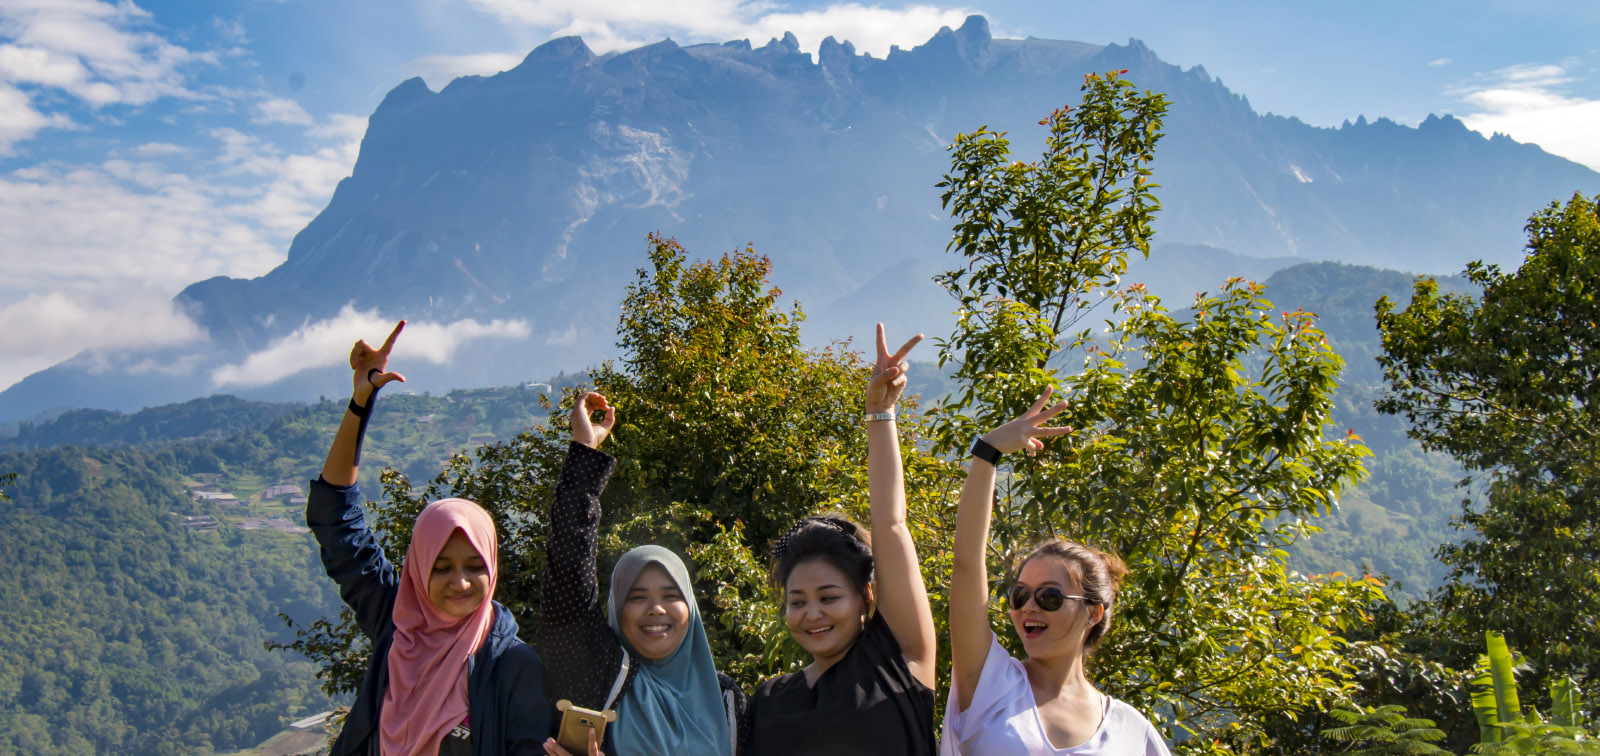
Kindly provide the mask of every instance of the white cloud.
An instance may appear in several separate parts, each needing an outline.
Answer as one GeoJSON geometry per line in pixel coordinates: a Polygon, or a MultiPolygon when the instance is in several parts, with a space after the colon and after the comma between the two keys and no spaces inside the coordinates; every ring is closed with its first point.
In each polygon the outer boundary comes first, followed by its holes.
{"type": "Polygon", "coordinates": [[[48,127],[68,128],[73,125],[71,119],[61,114],[45,114],[35,109],[28,94],[0,80],[0,157],[10,154],[16,143],[30,138],[40,130],[48,127]]]}
{"type": "MultiPolygon", "coordinates": [[[[227,128],[213,131],[219,147],[207,160],[195,156],[202,150],[159,142],[134,147],[128,159],[110,159],[98,164],[43,163],[0,174],[0,270],[6,271],[0,293],[40,291],[97,280],[140,281],[175,293],[181,286],[216,275],[254,276],[263,274],[283,260],[288,241],[328,202],[339,180],[349,175],[356,157],[363,119],[340,116],[306,130],[322,143],[300,153],[289,153],[263,140],[227,128]],[[158,159],[192,150],[181,166],[195,173],[178,172],[158,159]]],[[[14,117],[14,111],[0,107],[0,112],[14,117]]],[[[0,106],[7,95],[0,87],[0,106]]]]}
{"type": "Polygon", "coordinates": [[[250,41],[247,30],[239,20],[226,20],[218,17],[213,19],[213,27],[224,40],[236,45],[243,45],[250,41]]]}
{"type": "Polygon", "coordinates": [[[368,123],[368,118],[343,114],[334,114],[324,123],[314,126],[307,131],[308,135],[317,138],[339,140],[344,143],[357,142],[364,136],[368,123]]]}
{"type": "Polygon", "coordinates": [[[295,101],[284,98],[272,98],[256,103],[251,123],[262,124],[281,123],[295,125],[310,125],[314,123],[314,119],[295,101]]]}
{"type": "Polygon", "coordinates": [[[83,352],[91,356],[100,351],[187,344],[203,338],[201,328],[174,307],[169,296],[152,289],[136,287],[109,287],[100,293],[56,291],[32,294],[0,307],[0,352],[8,356],[0,364],[0,386],[8,386],[30,374],[83,352]]]}
{"type": "Polygon", "coordinates": [[[848,3],[797,13],[772,13],[761,16],[746,34],[756,41],[782,36],[787,31],[793,31],[805,51],[815,52],[824,38],[833,35],[841,42],[850,41],[858,52],[869,52],[878,57],[886,57],[892,44],[907,48],[926,42],[941,27],[957,28],[975,11],[960,8],[950,9],[924,5],[914,5],[894,9],[848,3]]]}
{"type": "Polygon", "coordinates": [[[360,140],[365,131],[366,119],[338,114],[326,122],[307,129],[307,136],[333,142],[304,153],[287,154],[260,138],[229,128],[212,129],[208,134],[220,143],[221,151],[218,161],[226,174],[256,178],[255,197],[240,206],[246,216],[281,237],[288,238],[303,228],[326,204],[340,180],[350,175],[359,152],[360,140]]]}
{"type": "MultiPolygon", "coordinates": [[[[261,351],[250,355],[240,363],[216,368],[211,375],[213,386],[250,386],[271,383],[307,369],[342,364],[354,340],[364,338],[376,345],[393,327],[395,321],[380,315],[376,310],[362,312],[347,304],[336,317],[305,325],[261,351]]],[[[428,322],[408,323],[394,350],[395,366],[399,368],[406,360],[446,364],[463,343],[484,338],[527,339],[532,331],[526,321],[496,319],[487,323],[466,319],[445,324],[428,322]]]]}
{"type": "Polygon", "coordinates": [[[1433,60],[1428,63],[1428,66],[1433,67],[1440,67],[1448,65],[1453,61],[1449,58],[1445,58],[1441,57],[1433,60]]]}
{"type": "Polygon", "coordinates": [[[239,211],[221,187],[167,169],[158,163],[111,159],[99,165],[46,164],[18,170],[0,177],[0,268],[7,272],[0,291],[37,291],[88,285],[101,281],[139,281],[174,293],[180,286],[215,275],[261,275],[283,258],[277,244],[239,211]]]}
{"type": "Polygon", "coordinates": [[[432,55],[419,58],[408,63],[405,70],[406,77],[421,76],[431,89],[438,90],[456,78],[471,75],[490,75],[513,68],[520,63],[524,56],[516,53],[482,53],[465,55],[432,55]]]}
{"type": "MultiPolygon", "coordinates": [[[[365,119],[337,115],[305,130],[316,141],[308,151],[291,154],[263,140],[232,130],[217,131],[215,149],[151,142],[128,149],[121,157],[90,164],[42,163],[0,175],[0,302],[19,300],[67,314],[64,323],[112,320],[112,306],[90,307],[90,301],[129,305],[125,291],[145,292],[130,301],[166,301],[187,284],[217,275],[248,277],[262,275],[283,261],[289,240],[327,203],[338,181],[351,172],[365,119]],[[72,315],[72,302],[85,314],[72,315]]],[[[31,339],[30,333],[57,333],[48,329],[24,327],[14,312],[10,321],[0,320],[0,388],[77,352],[82,342],[31,339]]],[[[0,135],[19,111],[6,107],[7,88],[0,84],[0,135]]],[[[104,329],[107,346],[128,335],[126,346],[150,345],[149,339],[104,329]]],[[[163,323],[160,318],[129,315],[125,320],[163,323]]]]}
{"type": "Polygon", "coordinates": [[[893,9],[848,2],[800,12],[783,11],[779,3],[757,0],[461,0],[507,24],[551,30],[557,36],[580,34],[591,48],[601,52],[626,49],[668,34],[685,42],[718,41],[747,38],[757,45],[792,30],[801,41],[803,51],[815,52],[826,35],[853,42],[857,50],[883,57],[892,45],[907,47],[924,42],[942,26],[958,27],[974,10],[915,4],[893,9]]]}
{"type": "Polygon", "coordinates": [[[150,142],[135,147],[131,152],[142,157],[161,157],[184,154],[189,154],[194,152],[193,148],[165,142],[150,142]]]}
{"type": "Polygon", "coordinates": [[[59,89],[95,108],[115,103],[141,105],[166,96],[191,98],[200,96],[187,87],[183,68],[198,63],[216,63],[215,53],[191,51],[172,43],[148,28],[152,15],[128,0],[113,3],[94,0],[7,0],[0,4],[0,56],[0,81],[59,89]]]}
{"type": "Polygon", "coordinates": [[[1470,107],[1472,111],[1460,117],[1468,127],[1485,134],[1504,133],[1521,142],[1537,144],[1547,151],[1600,170],[1600,101],[1569,94],[1566,86],[1574,81],[1566,65],[1526,64],[1502,69],[1475,78],[1451,92],[1470,107]]]}

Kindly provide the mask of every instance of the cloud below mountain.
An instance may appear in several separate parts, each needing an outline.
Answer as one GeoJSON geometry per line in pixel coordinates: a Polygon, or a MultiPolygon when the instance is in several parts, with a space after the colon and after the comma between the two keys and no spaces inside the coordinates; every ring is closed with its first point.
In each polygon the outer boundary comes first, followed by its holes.
{"type": "MultiPolygon", "coordinates": [[[[358,338],[377,344],[393,327],[396,320],[380,315],[377,310],[359,310],[347,304],[336,317],[307,324],[236,364],[224,365],[211,372],[213,387],[244,387],[269,384],[308,369],[338,365],[345,361],[350,347],[358,338]]],[[[496,319],[485,323],[471,318],[446,323],[424,322],[408,323],[395,348],[395,367],[403,373],[406,360],[418,360],[438,365],[449,363],[461,347],[469,342],[490,338],[520,340],[529,338],[533,330],[525,320],[496,319]]]]}
{"type": "Polygon", "coordinates": [[[98,352],[184,345],[205,338],[199,327],[176,307],[168,296],[158,291],[135,288],[119,292],[113,297],[76,296],[61,292],[34,293],[0,308],[0,352],[8,356],[0,364],[0,385],[8,386],[29,374],[81,353],[93,359],[98,352]]]}

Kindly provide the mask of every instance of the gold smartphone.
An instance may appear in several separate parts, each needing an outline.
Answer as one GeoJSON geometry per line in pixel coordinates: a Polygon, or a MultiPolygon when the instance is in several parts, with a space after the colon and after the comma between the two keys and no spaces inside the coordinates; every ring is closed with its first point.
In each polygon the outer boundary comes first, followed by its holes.
{"type": "Polygon", "coordinates": [[[557,738],[558,744],[574,756],[587,756],[589,745],[589,731],[594,731],[596,744],[603,742],[606,725],[617,720],[617,713],[613,710],[594,711],[576,706],[566,699],[562,699],[557,702],[557,709],[563,713],[557,738]]]}

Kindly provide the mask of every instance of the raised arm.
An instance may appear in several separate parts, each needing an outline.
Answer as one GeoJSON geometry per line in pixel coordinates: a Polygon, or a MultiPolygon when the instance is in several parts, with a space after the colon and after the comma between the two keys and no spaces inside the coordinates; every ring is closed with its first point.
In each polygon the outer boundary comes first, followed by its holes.
{"type": "MultiPolygon", "coordinates": [[[[965,711],[971,704],[993,637],[988,611],[989,591],[986,560],[995,485],[996,466],[974,456],[959,499],[953,561],[950,606],[950,626],[953,679],[960,711],[965,711]]],[[[1072,432],[1070,428],[1039,427],[1067,407],[1064,401],[1046,410],[1045,405],[1052,392],[1047,387],[1030,409],[1022,415],[983,436],[983,441],[1002,454],[1028,449],[1031,454],[1043,448],[1043,439],[1072,432]]]]}
{"type": "Polygon", "coordinates": [[[573,439],[559,479],[551,509],[546,563],[541,602],[541,631],[553,697],[569,699],[584,708],[601,709],[623,660],[622,649],[606,620],[599,592],[596,567],[601,495],[616,461],[597,450],[615,423],[615,411],[599,393],[589,393],[579,400],[571,415],[573,439]],[[590,411],[605,410],[605,418],[598,426],[590,420],[590,411]]]}
{"type": "Polygon", "coordinates": [[[356,482],[361,442],[377,389],[390,381],[405,380],[399,373],[387,372],[388,357],[405,322],[401,321],[378,350],[359,340],[353,348],[350,357],[354,385],[350,407],[346,409],[318,480],[312,482],[308,495],[306,521],[318,542],[325,571],[339,586],[341,598],[354,611],[359,628],[370,638],[377,638],[390,623],[394,599],[398,589],[398,575],[366,523],[356,482]]]}
{"type": "Polygon", "coordinates": [[[937,639],[931,609],[914,542],[906,521],[906,498],[898,432],[893,411],[905,387],[907,367],[904,358],[923,337],[919,334],[909,340],[893,355],[888,352],[882,323],[877,325],[877,360],[866,392],[865,407],[869,416],[878,415],[880,419],[868,419],[868,482],[878,609],[893,633],[911,671],[927,688],[934,688],[937,639]]]}

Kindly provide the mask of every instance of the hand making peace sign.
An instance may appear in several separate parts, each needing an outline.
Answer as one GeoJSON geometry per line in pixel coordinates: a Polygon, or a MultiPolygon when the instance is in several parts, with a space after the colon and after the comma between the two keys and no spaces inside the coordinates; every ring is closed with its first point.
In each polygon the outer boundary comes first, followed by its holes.
{"type": "Polygon", "coordinates": [[[387,372],[388,362],[397,338],[407,322],[401,319],[384,342],[381,348],[375,349],[364,340],[358,340],[352,348],[349,359],[350,366],[353,371],[353,397],[360,405],[366,405],[373,392],[390,381],[404,382],[405,378],[397,372],[387,372]]]}
{"type": "Polygon", "coordinates": [[[892,356],[888,351],[883,323],[878,323],[876,331],[877,357],[866,393],[865,408],[868,413],[886,412],[892,410],[903,392],[907,382],[907,364],[904,360],[910,351],[924,338],[921,333],[906,341],[892,356]]]}
{"type": "Polygon", "coordinates": [[[1044,448],[1043,439],[1069,434],[1074,430],[1070,427],[1040,427],[1046,422],[1053,418],[1069,406],[1064,400],[1045,410],[1045,404],[1054,390],[1047,386],[1033,405],[1020,416],[984,435],[983,439],[1004,455],[1026,448],[1030,456],[1044,448]]]}

